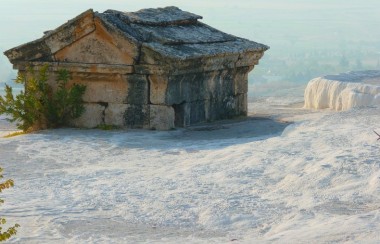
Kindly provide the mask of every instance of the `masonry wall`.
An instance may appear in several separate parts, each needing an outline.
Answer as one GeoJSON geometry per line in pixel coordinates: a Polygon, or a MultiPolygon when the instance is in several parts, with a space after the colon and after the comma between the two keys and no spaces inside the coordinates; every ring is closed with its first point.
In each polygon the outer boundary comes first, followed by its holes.
{"type": "MultiPolygon", "coordinates": [[[[60,64],[49,66],[50,78],[49,83],[56,89],[57,70],[64,68],[70,72],[72,78],[68,85],[79,84],[86,86],[86,91],[83,97],[85,104],[85,113],[79,118],[71,121],[71,125],[76,127],[93,128],[103,124],[114,125],[121,127],[165,130],[169,130],[175,127],[184,127],[199,123],[232,118],[247,115],[248,73],[254,66],[239,67],[232,69],[185,73],[177,72],[158,72],[135,73],[142,69],[130,66],[73,64],[60,64]]],[[[38,69],[39,63],[33,66],[38,69]]]]}
{"type": "MultiPolygon", "coordinates": [[[[72,121],[72,125],[78,127],[93,128],[103,124],[115,125],[121,127],[166,130],[176,127],[184,127],[198,123],[231,118],[247,115],[247,76],[252,67],[243,67],[241,68],[176,75],[119,74],[111,73],[71,72],[72,76],[71,84],[79,84],[86,85],[86,91],[83,97],[85,104],[86,111],[80,118],[72,121]]],[[[55,72],[49,82],[55,87],[55,72]]]]}
{"type": "Polygon", "coordinates": [[[93,128],[102,124],[114,125],[122,127],[151,129],[166,130],[174,128],[174,109],[170,106],[149,104],[149,81],[147,75],[131,74],[108,74],[86,73],[72,73],[72,84],[74,83],[86,85],[86,91],[83,97],[85,104],[86,112],[78,119],[72,121],[72,126],[80,127],[93,128]]]}
{"type": "Polygon", "coordinates": [[[175,113],[175,125],[179,127],[187,126],[198,123],[231,118],[239,116],[246,116],[247,112],[247,86],[248,82],[247,75],[250,69],[248,66],[243,68],[220,70],[207,72],[178,75],[169,77],[165,92],[165,104],[173,106],[175,113]]]}

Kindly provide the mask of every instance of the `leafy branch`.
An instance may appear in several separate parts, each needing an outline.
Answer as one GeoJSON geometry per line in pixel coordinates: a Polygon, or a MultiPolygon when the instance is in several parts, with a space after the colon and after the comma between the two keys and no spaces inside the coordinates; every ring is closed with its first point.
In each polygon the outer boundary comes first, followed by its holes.
{"type": "MultiPolygon", "coordinates": [[[[17,228],[21,227],[20,226],[19,224],[15,224],[15,225],[8,228],[7,230],[3,231],[3,229],[2,225],[5,225],[7,222],[5,218],[1,218],[0,216],[0,241],[5,241],[9,239],[17,233],[17,228]]],[[[13,180],[9,179],[4,182],[0,183],[0,193],[4,190],[10,188],[14,186],[14,184],[13,180]]],[[[4,171],[2,170],[4,169],[0,168],[0,178],[3,178],[2,172],[4,171]]],[[[4,199],[0,199],[0,204],[4,203],[4,199]]]]}
{"type": "Polygon", "coordinates": [[[25,132],[30,131],[49,128],[55,128],[67,125],[70,120],[80,117],[84,110],[82,97],[87,86],[76,84],[69,86],[70,75],[67,70],[58,70],[56,82],[57,88],[54,90],[48,76],[48,66],[43,66],[37,71],[29,67],[26,72],[18,75],[16,82],[24,85],[25,90],[14,97],[12,87],[5,85],[5,97],[0,96],[0,114],[6,114],[10,116],[9,121],[16,122],[17,127],[25,132]]]}

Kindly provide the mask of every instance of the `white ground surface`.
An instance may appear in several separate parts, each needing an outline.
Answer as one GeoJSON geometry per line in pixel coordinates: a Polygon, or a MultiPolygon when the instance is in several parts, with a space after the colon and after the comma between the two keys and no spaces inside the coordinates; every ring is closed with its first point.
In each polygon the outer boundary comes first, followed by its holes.
{"type": "MultiPolygon", "coordinates": [[[[69,129],[51,130],[0,140],[0,164],[5,170],[5,177],[15,179],[15,188],[2,192],[1,197],[6,200],[0,211],[12,223],[18,222],[21,226],[16,237],[10,241],[16,243],[131,243],[140,242],[163,243],[223,243],[235,240],[239,243],[337,243],[380,243],[380,144],[372,130],[380,131],[380,108],[376,107],[338,112],[327,111],[311,111],[302,109],[302,90],[289,90],[289,95],[256,99],[248,105],[255,118],[243,121],[218,123],[213,125],[166,132],[148,131],[109,131],[69,129]],[[264,114],[280,121],[293,121],[289,124],[264,118],[264,114]],[[290,96],[291,92],[297,92],[297,96],[290,96]]],[[[0,128],[5,135],[12,128],[0,119],[0,128]]]]}
{"type": "Polygon", "coordinates": [[[305,90],[305,108],[318,109],[330,108],[336,110],[347,110],[353,108],[375,106],[380,106],[380,71],[358,71],[337,75],[332,75],[324,77],[315,78],[309,82],[305,90]]]}

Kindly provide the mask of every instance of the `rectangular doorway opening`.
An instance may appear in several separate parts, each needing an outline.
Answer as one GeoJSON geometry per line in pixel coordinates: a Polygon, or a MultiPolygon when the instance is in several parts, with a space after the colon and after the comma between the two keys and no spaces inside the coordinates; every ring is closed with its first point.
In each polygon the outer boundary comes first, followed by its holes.
{"type": "Polygon", "coordinates": [[[174,120],[175,127],[185,127],[185,102],[183,102],[179,104],[173,104],[172,107],[174,108],[175,116],[175,122],[174,120]]]}

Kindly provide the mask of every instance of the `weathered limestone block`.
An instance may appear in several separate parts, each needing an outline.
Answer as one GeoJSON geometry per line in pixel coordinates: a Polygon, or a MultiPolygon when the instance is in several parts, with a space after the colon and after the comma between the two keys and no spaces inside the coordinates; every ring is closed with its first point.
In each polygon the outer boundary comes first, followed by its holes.
{"type": "Polygon", "coordinates": [[[62,49],[55,53],[55,58],[57,61],[70,62],[92,63],[111,64],[122,64],[131,65],[135,63],[135,59],[137,59],[138,54],[138,50],[137,46],[121,37],[117,35],[111,35],[104,27],[100,20],[95,20],[96,31],[93,32],[76,41],[75,45],[70,45],[62,49]]]}
{"type": "Polygon", "coordinates": [[[124,115],[130,105],[126,104],[118,104],[110,103],[105,110],[105,118],[104,120],[106,125],[113,125],[121,127],[125,126],[125,122],[124,115]]]}
{"type": "Polygon", "coordinates": [[[227,96],[229,97],[225,97],[217,99],[213,99],[209,101],[209,105],[208,112],[209,110],[209,115],[208,119],[211,121],[223,119],[227,119],[232,118],[234,117],[236,112],[235,109],[235,100],[233,96],[227,96]]]}
{"type": "Polygon", "coordinates": [[[75,19],[71,20],[69,24],[65,24],[57,29],[53,31],[47,33],[45,39],[46,44],[48,45],[52,53],[54,53],[76,41],[95,30],[95,25],[93,19],[94,15],[92,10],[88,10],[75,18],[75,19]]]}
{"type": "Polygon", "coordinates": [[[245,94],[240,94],[236,96],[229,96],[218,99],[210,100],[209,113],[209,120],[230,119],[238,116],[242,116],[246,115],[247,111],[247,107],[245,103],[243,102],[247,102],[247,95],[245,94]]]}
{"type": "Polygon", "coordinates": [[[5,52],[4,53],[9,59],[12,63],[16,63],[20,61],[27,61],[39,59],[44,58],[44,60],[49,61],[53,61],[52,55],[51,54],[50,49],[42,39],[39,39],[32,42],[30,42],[34,45],[23,45],[16,49],[12,49],[5,52]]]}
{"type": "Polygon", "coordinates": [[[131,57],[123,57],[119,51],[112,45],[105,40],[99,38],[95,32],[84,37],[76,42],[76,45],[66,47],[59,51],[55,55],[55,60],[63,62],[72,62],[103,63],[111,63],[115,64],[120,63],[120,64],[126,61],[130,61],[127,63],[129,64],[134,62],[130,62],[131,57]]]}
{"type": "Polygon", "coordinates": [[[142,75],[133,74],[129,75],[126,75],[125,78],[127,80],[128,84],[128,95],[126,101],[126,103],[135,105],[140,104],[138,105],[148,104],[149,98],[149,86],[148,82],[149,82],[146,75],[142,75]]]}
{"type": "Polygon", "coordinates": [[[235,66],[238,67],[248,66],[257,65],[259,61],[260,58],[264,55],[264,51],[249,51],[251,52],[247,52],[242,55],[240,55],[239,59],[236,63],[235,66]]]}
{"type": "Polygon", "coordinates": [[[125,126],[128,128],[149,128],[150,119],[149,116],[149,105],[145,105],[140,104],[136,105],[128,105],[124,115],[125,126]]]}
{"type": "Polygon", "coordinates": [[[168,77],[166,76],[151,75],[149,76],[150,88],[150,103],[159,105],[160,104],[165,104],[167,87],[168,85],[168,77]]]}
{"type": "Polygon", "coordinates": [[[76,75],[80,74],[88,79],[89,74],[100,76],[106,74],[105,78],[117,74],[129,74],[134,73],[134,66],[129,65],[111,64],[97,64],[75,63],[52,62],[38,61],[34,61],[32,62],[19,62],[13,66],[19,70],[24,71],[31,67],[35,70],[40,70],[41,67],[48,66],[49,72],[56,72],[59,70],[64,69],[68,70],[72,74],[76,74],[76,75]]]}
{"type": "Polygon", "coordinates": [[[140,45],[136,38],[120,29],[115,25],[106,20],[102,14],[96,13],[94,20],[96,27],[98,31],[98,35],[104,36],[106,40],[107,39],[112,42],[115,47],[120,50],[121,55],[122,55],[130,62],[121,64],[132,64],[136,64],[136,61],[140,59],[140,45]]]}
{"type": "MultiPolygon", "coordinates": [[[[148,104],[148,82],[145,75],[136,75],[132,74],[124,75],[91,73],[72,73],[73,78],[68,85],[77,84],[86,85],[86,90],[83,98],[84,102],[91,103],[112,103],[121,104],[125,103],[132,104],[148,104]]],[[[56,86],[55,80],[56,75],[55,74],[49,82],[55,90],[56,86]]]]}
{"type": "Polygon", "coordinates": [[[203,100],[186,103],[178,104],[173,106],[175,113],[175,125],[178,127],[185,127],[194,124],[211,121],[223,119],[229,119],[240,116],[247,116],[247,94],[240,94],[236,96],[230,96],[224,97],[208,100],[203,100]]]}
{"type": "Polygon", "coordinates": [[[204,70],[203,62],[201,58],[196,58],[198,59],[183,60],[172,62],[170,62],[167,64],[170,69],[170,73],[173,75],[184,75],[194,73],[202,73],[206,70],[204,70]]]}
{"type": "Polygon", "coordinates": [[[157,75],[168,75],[169,71],[169,69],[167,66],[163,65],[155,65],[143,64],[141,65],[134,65],[134,73],[138,74],[157,75]]]}
{"type": "Polygon", "coordinates": [[[235,64],[238,60],[239,56],[239,54],[235,54],[233,55],[221,55],[214,57],[204,58],[202,59],[203,69],[205,71],[210,71],[227,69],[231,69],[235,68],[235,64]]]}
{"type": "Polygon", "coordinates": [[[105,106],[98,104],[91,103],[91,104],[88,103],[84,105],[85,109],[85,111],[82,115],[82,116],[78,118],[71,121],[71,125],[76,127],[87,128],[94,128],[98,126],[99,125],[104,123],[104,114],[105,106]]]}
{"type": "Polygon", "coordinates": [[[249,68],[243,68],[238,71],[234,69],[220,70],[210,72],[198,73],[194,73],[182,75],[169,76],[166,92],[165,104],[180,104],[184,102],[193,102],[203,100],[207,100],[236,95],[247,92],[248,88],[247,83],[247,76],[246,71],[249,68]]]}
{"type": "Polygon", "coordinates": [[[76,82],[73,79],[73,82],[78,84],[86,85],[86,89],[85,93],[83,97],[84,102],[93,103],[99,102],[112,103],[124,103],[127,99],[129,87],[127,82],[121,81],[113,81],[115,82],[107,81],[98,81],[76,82]]]}
{"type": "Polygon", "coordinates": [[[214,85],[212,84],[219,75],[221,73],[218,71],[213,71],[215,72],[185,74],[181,75],[170,76],[168,81],[168,85],[166,93],[166,104],[179,104],[183,102],[190,102],[208,99],[210,99],[213,94],[213,89],[214,85]]]}
{"type": "Polygon", "coordinates": [[[236,111],[235,116],[247,116],[248,108],[248,97],[246,93],[242,94],[240,94],[236,96],[235,95],[236,111]]]}
{"type": "Polygon", "coordinates": [[[105,116],[104,120],[105,124],[116,125],[116,126],[132,128],[145,128],[161,130],[169,130],[174,128],[174,120],[175,116],[173,107],[169,106],[161,105],[141,105],[119,104],[109,104],[105,111],[105,116]]]}
{"type": "Polygon", "coordinates": [[[196,101],[192,102],[179,104],[177,105],[173,105],[173,107],[175,111],[175,125],[178,127],[186,127],[190,125],[209,121],[210,120],[210,110],[209,112],[210,104],[210,100],[199,100],[201,101],[196,101]]]}
{"type": "Polygon", "coordinates": [[[218,71],[217,75],[212,78],[208,83],[209,86],[208,89],[210,92],[210,99],[216,99],[233,95],[234,91],[234,80],[235,70],[231,69],[226,69],[228,70],[224,70],[218,71]]]}
{"type": "Polygon", "coordinates": [[[162,60],[162,56],[157,52],[153,50],[152,49],[152,48],[147,46],[143,44],[141,50],[140,63],[143,64],[159,64],[163,62],[161,61],[160,63],[160,60],[162,60]]]}
{"type": "Polygon", "coordinates": [[[165,130],[169,130],[175,127],[174,123],[175,117],[175,115],[173,107],[169,106],[155,105],[150,105],[150,121],[149,125],[150,129],[165,130]]]}
{"type": "Polygon", "coordinates": [[[234,79],[234,95],[243,94],[248,92],[248,72],[250,71],[250,67],[242,67],[236,69],[236,73],[234,79]]]}
{"type": "Polygon", "coordinates": [[[169,105],[174,104],[179,104],[183,102],[189,102],[206,99],[208,93],[206,89],[206,82],[208,79],[208,75],[204,73],[193,73],[191,74],[170,76],[168,82],[166,94],[166,99],[165,103],[169,105]]]}

